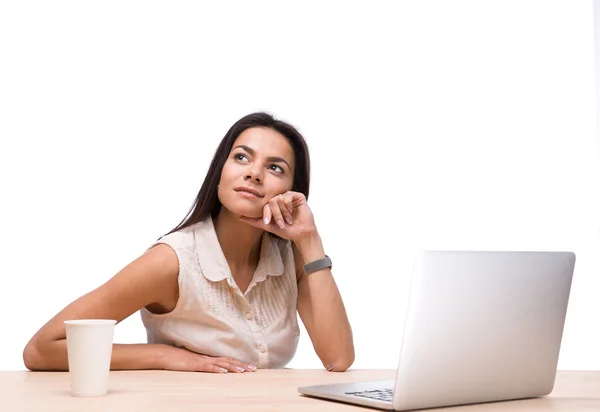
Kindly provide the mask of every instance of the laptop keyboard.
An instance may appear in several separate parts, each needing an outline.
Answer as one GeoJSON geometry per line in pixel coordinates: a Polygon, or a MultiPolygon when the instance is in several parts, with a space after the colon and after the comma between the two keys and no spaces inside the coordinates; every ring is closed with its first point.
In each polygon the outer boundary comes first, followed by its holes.
{"type": "Polygon", "coordinates": [[[382,401],[387,402],[393,402],[393,389],[389,389],[385,388],[387,389],[372,390],[356,392],[346,392],[346,394],[351,395],[368,398],[382,401]]]}

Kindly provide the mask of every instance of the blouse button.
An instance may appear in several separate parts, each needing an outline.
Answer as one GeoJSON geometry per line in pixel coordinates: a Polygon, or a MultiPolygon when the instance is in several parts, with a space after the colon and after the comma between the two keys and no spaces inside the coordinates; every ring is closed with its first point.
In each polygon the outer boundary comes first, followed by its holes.
{"type": "Polygon", "coordinates": [[[260,345],[258,348],[261,353],[264,353],[266,349],[264,345],[260,345]]]}
{"type": "Polygon", "coordinates": [[[245,316],[248,320],[252,319],[252,313],[250,312],[246,312],[245,316]]]}

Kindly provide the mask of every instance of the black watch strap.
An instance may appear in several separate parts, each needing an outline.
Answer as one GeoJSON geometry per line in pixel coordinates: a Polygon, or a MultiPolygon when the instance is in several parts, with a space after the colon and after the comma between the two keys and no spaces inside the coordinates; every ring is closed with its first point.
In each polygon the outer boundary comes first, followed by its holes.
{"type": "Polygon", "coordinates": [[[327,268],[331,268],[332,266],[332,262],[329,256],[325,255],[325,258],[316,260],[312,262],[310,262],[304,265],[304,273],[307,275],[320,270],[327,268]]]}

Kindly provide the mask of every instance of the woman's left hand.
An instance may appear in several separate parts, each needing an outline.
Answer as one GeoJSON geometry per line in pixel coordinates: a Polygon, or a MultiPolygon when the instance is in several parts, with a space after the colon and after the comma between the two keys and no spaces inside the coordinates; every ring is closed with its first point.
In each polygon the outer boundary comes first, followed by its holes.
{"type": "Polygon", "coordinates": [[[316,228],[313,215],[308,205],[305,197],[302,193],[289,191],[288,192],[275,196],[263,207],[263,218],[256,218],[240,217],[241,220],[251,225],[268,231],[280,237],[294,241],[297,241],[305,236],[316,233],[316,228]]]}

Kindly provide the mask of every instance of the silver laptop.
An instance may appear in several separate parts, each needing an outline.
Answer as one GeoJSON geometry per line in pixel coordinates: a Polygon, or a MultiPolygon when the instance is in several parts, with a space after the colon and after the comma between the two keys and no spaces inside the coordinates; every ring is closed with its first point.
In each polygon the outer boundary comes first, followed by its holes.
{"type": "Polygon", "coordinates": [[[418,256],[413,277],[395,381],[332,384],[298,387],[299,393],[308,396],[360,405],[380,409],[399,411],[536,397],[549,394],[553,389],[576,256],[571,252],[435,251],[424,251],[418,256]]]}

